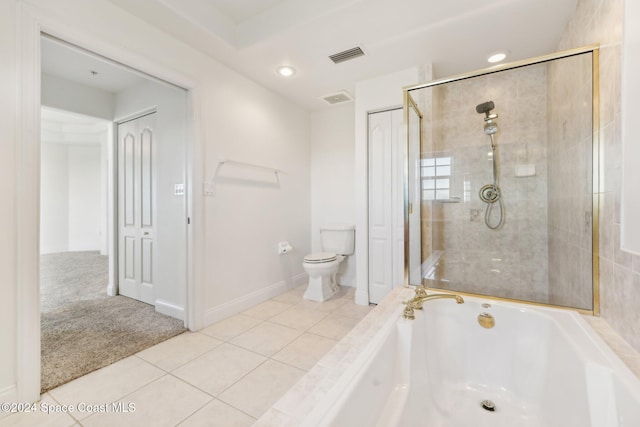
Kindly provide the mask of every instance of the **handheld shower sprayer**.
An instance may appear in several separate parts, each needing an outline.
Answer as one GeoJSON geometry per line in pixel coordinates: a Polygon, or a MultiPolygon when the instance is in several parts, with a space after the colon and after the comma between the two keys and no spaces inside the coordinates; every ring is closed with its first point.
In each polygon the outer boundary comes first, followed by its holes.
{"type": "MultiPolygon", "coordinates": [[[[498,125],[493,121],[498,118],[498,115],[494,113],[492,115],[491,112],[495,107],[493,101],[487,101],[476,106],[477,113],[481,114],[485,114],[485,118],[484,133],[487,135],[493,135],[498,132],[498,125]]],[[[494,146],[493,141],[492,137],[492,146],[494,146]]]]}
{"type": "Polygon", "coordinates": [[[487,227],[493,230],[501,228],[504,222],[504,207],[501,195],[501,191],[498,182],[498,170],[496,146],[494,140],[494,135],[499,131],[498,126],[495,120],[499,115],[490,112],[495,108],[493,100],[476,105],[476,112],[480,114],[485,114],[484,134],[490,136],[492,152],[493,176],[493,184],[487,184],[480,189],[480,199],[487,204],[485,212],[485,223],[487,227]],[[491,224],[491,215],[495,202],[498,202],[499,210],[499,219],[497,225],[491,224]]]}
{"type": "MultiPolygon", "coordinates": [[[[498,132],[498,124],[491,121],[488,122],[484,124],[484,133],[487,135],[491,136],[498,132]]],[[[493,142],[493,138],[492,141],[492,146],[494,145],[493,142]]]]}

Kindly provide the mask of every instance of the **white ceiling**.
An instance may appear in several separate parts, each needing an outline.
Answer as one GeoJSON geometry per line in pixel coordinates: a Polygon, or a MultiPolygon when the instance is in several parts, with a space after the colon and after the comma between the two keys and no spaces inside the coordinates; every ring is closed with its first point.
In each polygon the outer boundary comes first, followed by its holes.
{"type": "Polygon", "coordinates": [[[214,2],[210,2],[219,12],[231,18],[237,24],[248,20],[264,12],[268,9],[273,7],[280,3],[285,2],[282,0],[217,0],[214,2]]]}
{"type": "Polygon", "coordinates": [[[509,60],[519,60],[553,52],[569,18],[575,9],[578,0],[254,0],[109,0],[114,4],[158,27],[270,89],[310,110],[329,108],[319,97],[342,90],[354,94],[355,82],[423,64],[433,63],[435,78],[487,67],[486,55],[500,49],[508,49],[511,53],[509,60]],[[361,46],[367,55],[341,64],[334,64],[327,56],[356,46],[361,46]],[[283,63],[297,68],[297,74],[288,80],[278,76],[274,70],[283,63]]]}
{"type": "Polygon", "coordinates": [[[129,69],[85,52],[58,41],[43,37],[41,41],[41,68],[43,73],[67,79],[88,86],[97,88],[112,93],[117,93],[128,88],[142,84],[147,80],[129,69]]]}

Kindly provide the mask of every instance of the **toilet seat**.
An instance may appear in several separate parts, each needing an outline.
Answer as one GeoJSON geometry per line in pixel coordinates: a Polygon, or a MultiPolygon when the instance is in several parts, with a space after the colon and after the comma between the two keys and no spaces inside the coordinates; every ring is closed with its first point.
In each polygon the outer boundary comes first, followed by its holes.
{"type": "Polygon", "coordinates": [[[333,253],[325,252],[318,253],[314,253],[304,256],[304,263],[315,264],[326,263],[334,261],[337,259],[337,254],[333,253]]]}

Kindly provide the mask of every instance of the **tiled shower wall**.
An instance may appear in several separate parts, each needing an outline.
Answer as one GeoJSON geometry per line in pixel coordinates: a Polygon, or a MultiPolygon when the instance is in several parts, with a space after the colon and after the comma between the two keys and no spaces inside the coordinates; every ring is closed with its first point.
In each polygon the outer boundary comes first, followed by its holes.
{"type": "Polygon", "coordinates": [[[592,54],[584,54],[550,62],[547,66],[548,149],[548,230],[549,270],[549,302],[553,304],[592,310],[592,207],[593,203],[592,168],[593,139],[592,124],[592,54]]]}
{"type": "Polygon", "coordinates": [[[433,228],[433,250],[442,252],[434,286],[446,289],[542,302],[548,302],[547,225],[547,165],[546,161],[547,119],[547,102],[546,65],[538,65],[460,81],[428,89],[433,91],[433,127],[431,133],[433,152],[422,153],[426,156],[452,157],[450,200],[432,202],[433,228]],[[499,131],[495,137],[499,169],[499,184],[503,193],[505,221],[501,230],[491,230],[484,223],[485,204],[478,197],[481,186],[493,183],[490,138],[483,133],[484,116],[475,112],[476,105],[489,100],[494,101],[499,131]],[[516,176],[516,165],[527,165],[536,169],[532,176],[516,176]]]}
{"type": "Polygon", "coordinates": [[[558,46],[559,50],[572,48],[594,43],[600,43],[600,121],[601,165],[604,179],[598,196],[600,201],[599,268],[601,316],[633,346],[640,352],[640,268],[640,257],[620,250],[621,143],[621,56],[623,13],[623,0],[579,0],[575,13],[570,21],[558,46]]]}

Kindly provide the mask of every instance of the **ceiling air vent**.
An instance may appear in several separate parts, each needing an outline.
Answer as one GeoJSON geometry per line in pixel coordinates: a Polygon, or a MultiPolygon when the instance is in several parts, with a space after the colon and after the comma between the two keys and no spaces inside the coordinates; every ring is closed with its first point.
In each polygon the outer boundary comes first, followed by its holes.
{"type": "Polygon", "coordinates": [[[327,103],[331,105],[347,102],[353,101],[353,97],[349,93],[345,91],[341,91],[323,96],[320,98],[327,103]]]}
{"type": "Polygon", "coordinates": [[[336,64],[350,60],[364,55],[363,50],[359,47],[355,47],[329,56],[328,57],[336,64]]]}

